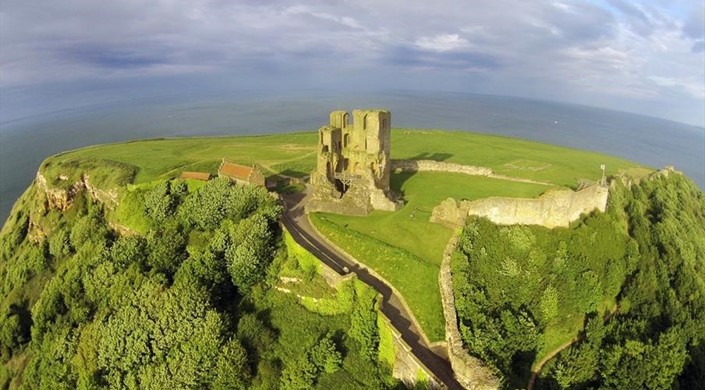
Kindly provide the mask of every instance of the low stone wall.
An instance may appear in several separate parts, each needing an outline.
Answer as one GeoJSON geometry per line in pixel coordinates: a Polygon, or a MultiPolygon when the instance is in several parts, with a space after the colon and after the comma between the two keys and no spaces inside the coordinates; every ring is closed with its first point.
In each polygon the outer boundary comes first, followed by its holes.
{"type": "Polygon", "coordinates": [[[390,319],[380,311],[377,313],[392,331],[395,354],[395,361],[393,369],[393,377],[401,381],[410,388],[413,388],[419,380],[419,371],[425,373],[428,378],[428,385],[430,389],[441,389],[445,388],[430,372],[422,362],[411,352],[411,348],[403,339],[400,332],[393,326],[390,319]]]}
{"type": "Polygon", "coordinates": [[[594,185],[576,192],[568,189],[558,190],[550,190],[536,199],[493,197],[471,201],[459,201],[449,198],[433,209],[430,221],[454,226],[462,226],[467,215],[474,215],[488,218],[494,223],[502,225],[522,224],[529,225],[540,225],[548,228],[561,227],[567,227],[573,221],[579,219],[580,215],[594,210],[605,211],[609,191],[607,187],[594,185]]]}
{"type": "Polygon", "coordinates": [[[404,171],[420,171],[443,172],[449,172],[480,176],[489,176],[493,175],[493,171],[490,168],[464,165],[439,161],[429,160],[391,160],[391,169],[394,170],[398,169],[404,171]]]}
{"type": "Polygon", "coordinates": [[[450,264],[452,255],[457,244],[458,237],[454,234],[444,250],[443,258],[439,275],[439,283],[445,320],[445,331],[449,358],[456,380],[467,389],[487,390],[499,388],[500,382],[493,374],[490,368],[484,365],[482,361],[469,355],[463,347],[462,339],[458,327],[458,321],[454,301],[454,297],[452,285],[452,277],[450,264]]]}

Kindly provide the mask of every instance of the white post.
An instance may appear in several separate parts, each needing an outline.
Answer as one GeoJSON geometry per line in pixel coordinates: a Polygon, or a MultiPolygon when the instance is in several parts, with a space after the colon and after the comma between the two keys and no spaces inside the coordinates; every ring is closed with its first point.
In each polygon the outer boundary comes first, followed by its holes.
{"type": "Polygon", "coordinates": [[[605,186],[605,170],[606,166],[605,164],[601,164],[600,169],[601,167],[602,173],[601,185],[605,186]]]}

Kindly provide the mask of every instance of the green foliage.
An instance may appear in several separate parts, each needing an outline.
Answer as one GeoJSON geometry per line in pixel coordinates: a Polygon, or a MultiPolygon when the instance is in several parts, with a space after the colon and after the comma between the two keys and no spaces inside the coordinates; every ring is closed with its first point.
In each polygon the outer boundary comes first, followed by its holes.
{"type": "Polygon", "coordinates": [[[460,238],[459,252],[453,258],[454,285],[462,335],[471,352],[491,362],[504,376],[510,386],[524,386],[528,369],[516,362],[527,358],[527,352],[536,354],[535,362],[560,345],[577,337],[577,342],[562,352],[550,364],[538,386],[550,386],[551,381],[564,388],[582,388],[659,389],[694,383],[692,377],[702,377],[705,371],[692,362],[700,361],[692,355],[705,337],[705,277],[702,266],[705,249],[705,196],[687,179],[678,174],[646,180],[629,188],[618,186],[612,189],[607,214],[598,213],[584,218],[570,229],[547,229],[523,227],[497,227],[482,219],[471,219],[460,238]],[[536,334],[536,342],[530,342],[514,336],[536,334]],[[585,324],[584,328],[570,327],[571,323],[585,324]],[[586,322],[574,320],[588,317],[586,322]]]}
{"type": "Polygon", "coordinates": [[[392,327],[383,317],[378,315],[377,318],[377,322],[379,331],[378,358],[380,363],[388,365],[390,367],[394,366],[396,359],[396,352],[394,344],[394,336],[392,327]]]}
{"type": "MultiPolygon", "coordinates": [[[[192,222],[184,202],[207,186],[189,188],[181,181],[151,183],[128,192],[136,210],[150,209],[153,215],[141,214],[147,228],[143,234],[127,229],[113,232],[104,218],[101,205],[82,201],[79,195],[71,212],[36,213],[31,208],[14,214],[11,229],[0,233],[3,245],[15,248],[0,260],[0,274],[4,296],[0,313],[0,346],[3,364],[0,379],[1,385],[23,383],[23,387],[40,389],[147,388],[199,389],[204,388],[277,389],[285,376],[292,378],[292,387],[303,377],[303,383],[334,387],[385,383],[391,373],[377,369],[376,361],[358,365],[349,363],[363,361],[358,343],[345,334],[350,327],[350,313],[361,295],[368,304],[373,299],[359,282],[351,281],[334,300],[348,311],[324,317],[308,311],[294,301],[282,299],[281,294],[268,289],[286,256],[276,222],[282,209],[264,190],[225,183],[224,203],[233,207],[212,231],[192,222]],[[51,231],[46,240],[29,241],[28,225],[20,215],[31,213],[37,231],[51,231]],[[160,197],[173,199],[167,208],[160,197]],[[153,202],[154,208],[145,207],[145,202],[153,202]]],[[[317,260],[301,249],[300,254],[311,269],[317,260]]],[[[330,295],[330,286],[319,294],[330,295]]]]}
{"type": "Polygon", "coordinates": [[[269,222],[263,215],[256,214],[239,223],[233,233],[232,240],[238,244],[229,247],[225,252],[225,258],[227,262],[227,267],[233,282],[241,292],[246,293],[257,283],[264,279],[264,270],[273,259],[274,249],[274,237],[270,229],[269,222]]]}
{"type": "Polygon", "coordinates": [[[338,350],[330,334],[324,337],[309,351],[308,356],[310,360],[319,372],[332,373],[338,370],[342,362],[342,355],[338,350]]]}
{"type": "Polygon", "coordinates": [[[110,250],[111,257],[114,263],[120,267],[126,267],[133,263],[136,264],[141,265],[145,263],[147,258],[147,241],[143,238],[139,236],[120,236],[113,244],[110,250]]]}
{"type": "Polygon", "coordinates": [[[548,323],[558,315],[558,292],[553,286],[549,285],[545,290],[541,298],[540,307],[540,311],[544,322],[548,323]]]}
{"type": "Polygon", "coordinates": [[[183,232],[178,225],[171,224],[162,227],[157,230],[151,230],[147,237],[149,255],[147,258],[147,264],[157,271],[167,275],[171,275],[178,269],[185,257],[186,240],[183,232]]]}
{"type": "Polygon", "coordinates": [[[379,333],[377,323],[377,295],[375,291],[368,288],[356,288],[357,298],[357,305],[355,306],[351,315],[351,322],[349,335],[360,344],[362,355],[368,359],[373,360],[377,358],[379,338],[379,333]]]}
{"type": "Polygon", "coordinates": [[[268,360],[273,358],[274,346],[276,339],[275,333],[253,314],[247,313],[239,319],[237,327],[237,338],[247,349],[252,357],[252,361],[268,360]]]}
{"type": "Polygon", "coordinates": [[[70,240],[70,233],[64,229],[60,229],[52,234],[49,240],[49,253],[55,258],[61,258],[66,256],[70,254],[72,250],[70,240]]]}
{"type": "Polygon", "coordinates": [[[144,208],[145,214],[157,224],[160,224],[164,222],[175,212],[178,200],[178,196],[172,193],[170,181],[164,181],[159,183],[153,188],[148,191],[144,194],[144,208]]]}
{"type": "Polygon", "coordinates": [[[246,351],[236,338],[226,343],[219,355],[215,366],[216,376],[213,385],[213,389],[246,389],[251,377],[248,366],[246,351]]]}
{"type": "Polygon", "coordinates": [[[308,357],[300,357],[284,368],[282,372],[281,383],[281,390],[306,390],[312,388],[314,382],[317,376],[317,368],[310,360],[308,357]]]}

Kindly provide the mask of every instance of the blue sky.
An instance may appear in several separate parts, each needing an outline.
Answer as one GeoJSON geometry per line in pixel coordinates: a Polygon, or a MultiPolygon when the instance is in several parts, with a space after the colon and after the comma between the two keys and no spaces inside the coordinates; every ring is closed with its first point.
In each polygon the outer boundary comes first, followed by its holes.
{"type": "Polygon", "coordinates": [[[599,106],[662,117],[700,126],[705,126],[705,3],[701,0],[644,1],[610,0],[578,1],[541,1],[519,0],[470,1],[360,0],[351,1],[205,0],[113,0],[109,1],[77,0],[47,1],[3,0],[0,6],[0,121],[7,121],[34,114],[95,103],[164,95],[222,90],[262,90],[276,94],[294,90],[313,89],[369,91],[395,89],[456,91],[518,96],[599,106]]]}

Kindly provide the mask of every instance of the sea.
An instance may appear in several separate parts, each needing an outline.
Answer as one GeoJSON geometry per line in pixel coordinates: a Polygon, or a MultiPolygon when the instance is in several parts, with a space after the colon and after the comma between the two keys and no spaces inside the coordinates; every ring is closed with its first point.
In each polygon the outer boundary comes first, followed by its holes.
{"type": "Polygon", "coordinates": [[[90,145],[140,139],[193,136],[250,135],[314,130],[327,123],[329,112],[336,109],[381,108],[391,109],[393,128],[426,128],[459,130],[515,137],[614,155],[656,168],[672,165],[692,178],[701,188],[705,190],[705,129],[659,118],[579,105],[501,96],[443,92],[399,91],[336,93],[326,91],[297,91],[274,95],[253,91],[230,91],[155,97],[95,105],[34,116],[0,123],[0,221],[5,221],[15,201],[31,183],[42,160],[53,154],[90,145]]]}

